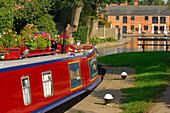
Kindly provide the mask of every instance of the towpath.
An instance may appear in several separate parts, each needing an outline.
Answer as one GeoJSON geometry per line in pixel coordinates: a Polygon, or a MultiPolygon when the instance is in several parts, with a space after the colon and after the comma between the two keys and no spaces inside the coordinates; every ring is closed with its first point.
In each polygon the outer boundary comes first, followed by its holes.
{"type": "Polygon", "coordinates": [[[120,99],[122,98],[122,95],[126,95],[122,93],[120,89],[125,88],[132,86],[133,86],[132,82],[134,82],[134,78],[133,80],[132,77],[134,75],[129,75],[126,80],[122,80],[120,74],[123,71],[129,71],[128,73],[134,74],[135,72],[136,71],[130,68],[122,67],[124,68],[114,67],[106,67],[106,73],[104,78],[100,85],[90,94],[84,99],[80,102],[64,113],[118,113],[122,111],[119,107],[121,103],[120,99]],[[104,100],[103,98],[105,94],[109,94],[108,93],[113,95],[114,98],[111,104],[105,105],[104,104],[104,100]]]}
{"type": "Polygon", "coordinates": [[[162,97],[161,97],[157,100],[156,101],[153,106],[151,106],[149,113],[170,113],[170,82],[167,86],[166,90],[162,93],[162,97]]]}

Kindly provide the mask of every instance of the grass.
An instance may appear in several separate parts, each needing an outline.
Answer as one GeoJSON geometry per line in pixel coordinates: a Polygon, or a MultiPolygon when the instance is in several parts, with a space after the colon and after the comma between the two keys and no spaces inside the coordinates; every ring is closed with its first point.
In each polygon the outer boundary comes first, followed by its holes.
{"type": "Polygon", "coordinates": [[[162,91],[163,91],[170,80],[170,52],[158,51],[153,51],[151,52],[144,52],[146,53],[138,52],[133,52],[110,55],[98,58],[98,62],[109,64],[112,66],[121,66],[125,67],[125,66],[134,68],[136,71],[135,80],[136,78],[135,86],[133,87],[122,89],[123,92],[129,94],[124,96],[125,98],[121,100],[126,104],[121,105],[121,107],[124,111],[126,113],[143,113],[147,112],[148,108],[154,100],[160,96],[161,92],[162,91]]]}

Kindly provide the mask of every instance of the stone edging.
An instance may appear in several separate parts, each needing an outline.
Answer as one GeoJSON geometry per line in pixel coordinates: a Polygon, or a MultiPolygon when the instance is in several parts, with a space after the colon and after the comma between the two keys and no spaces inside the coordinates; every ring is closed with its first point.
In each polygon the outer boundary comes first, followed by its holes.
{"type": "Polygon", "coordinates": [[[96,44],[96,47],[99,48],[113,47],[118,46],[122,46],[127,44],[130,43],[130,39],[124,38],[125,39],[119,40],[116,42],[109,42],[96,44]]]}

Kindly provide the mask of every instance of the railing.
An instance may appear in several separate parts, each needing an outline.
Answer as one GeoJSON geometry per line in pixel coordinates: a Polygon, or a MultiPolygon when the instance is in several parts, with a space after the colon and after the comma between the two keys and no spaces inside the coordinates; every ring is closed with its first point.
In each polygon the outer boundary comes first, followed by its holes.
{"type": "Polygon", "coordinates": [[[170,45],[168,44],[168,40],[170,39],[160,38],[138,38],[138,41],[143,41],[143,43],[142,44],[138,44],[140,47],[141,45],[143,49],[143,53],[145,50],[145,46],[165,46],[166,48],[166,52],[167,52],[170,45]],[[163,41],[166,43],[162,44],[146,44],[147,41],[163,41]]]}

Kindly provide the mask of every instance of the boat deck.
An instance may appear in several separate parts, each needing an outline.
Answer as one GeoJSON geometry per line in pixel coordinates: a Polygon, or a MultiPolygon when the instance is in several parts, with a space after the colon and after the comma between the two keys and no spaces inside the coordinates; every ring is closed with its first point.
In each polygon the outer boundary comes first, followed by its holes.
{"type": "Polygon", "coordinates": [[[62,54],[57,54],[45,56],[39,56],[27,58],[14,60],[10,60],[0,61],[0,70],[6,68],[8,68],[16,66],[20,66],[29,64],[38,63],[49,61],[60,60],[62,61],[63,60],[69,59],[82,56],[82,55],[86,55],[85,54],[84,52],[79,52],[81,53],[73,53],[76,55],[71,55],[70,53],[62,54]]]}

